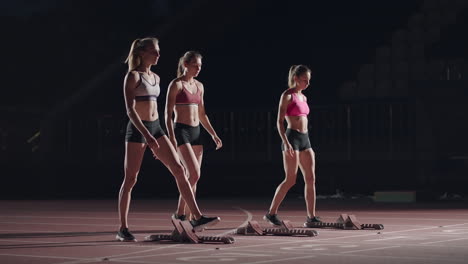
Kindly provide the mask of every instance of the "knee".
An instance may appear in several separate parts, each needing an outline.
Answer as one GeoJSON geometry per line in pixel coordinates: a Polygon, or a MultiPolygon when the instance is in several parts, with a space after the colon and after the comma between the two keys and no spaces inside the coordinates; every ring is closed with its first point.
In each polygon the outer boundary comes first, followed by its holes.
{"type": "Polygon", "coordinates": [[[135,185],[137,181],[137,174],[134,174],[130,175],[126,175],[124,181],[123,185],[123,189],[128,191],[132,189],[135,185]]]}
{"type": "Polygon", "coordinates": [[[177,179],[175,180],[180,180],[185,178],[185,170],[183,166],[179,163],[176,163],[171,166],[170,170],[175,178],[177,179]]]}
{"type": "Polygon", "coordinates": [[[189,171],[189,181],[192,185],[196,183],[197,183],[200,178],[200,170],[198,169],[194,169],[196,170],[189,171]]]}
{"type": "Polygon", "coordinates": [[[296,180],[287,180],[289,179],[283,181],[283,186],[284,186],[288,189],[292,188],[296,183],[296,180]]]}
{"type": "Polygon", "coordinates": [[[314,186],[315,184],[315,176],[313,175],[310,176],[305,179],[305,184],[308,186],[314,186]]]}

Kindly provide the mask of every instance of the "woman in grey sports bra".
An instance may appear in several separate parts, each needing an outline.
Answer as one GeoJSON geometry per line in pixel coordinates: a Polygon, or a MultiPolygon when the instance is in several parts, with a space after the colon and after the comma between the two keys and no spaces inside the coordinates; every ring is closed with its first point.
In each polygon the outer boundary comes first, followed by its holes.
{"type": "Polygon", "coordinates": [[[132,44],[127,61],[129,68],[124,81],[124,94],[127,113],[130,120],[126,130],[124,170],[125,176],[119,194],[119,214],[121,225],[116,237],[119,241],[137,241],[128,229],[128,215],[131,197],[131,192],[136,182],[146,147],[150,148],[154,156],[160,160],[174,176],[180,193],[188,205],[192,214],[196,216],[195,220],[191,222],[195,230],[217,223],[221,219],[217,217],[207,217],[202,215],[195,200],[194,194],[176,151],[160,126],[157,108],[157,98],[160,92],[159,84],[161,79],[151,71],[151,66],[156,65],[160,56],[158,39],[154,38],[135,39],[132,44]]]}

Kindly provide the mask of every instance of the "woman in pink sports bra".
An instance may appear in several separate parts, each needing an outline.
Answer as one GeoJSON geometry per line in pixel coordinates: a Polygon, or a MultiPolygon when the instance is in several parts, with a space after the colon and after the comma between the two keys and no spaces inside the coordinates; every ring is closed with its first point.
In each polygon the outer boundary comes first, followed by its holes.
{"type": "MultiPolygon", "coordinates": [[[[203,146],[200,140],[200,123],[212,137],[217,149],[222,148],[222,142],[213,128],[205,111],[203,95],[204,95],[204,87],[202,83],[195,79],[198,75],[201,69],[202,63],[202,57],[200,53],[193,51],[188,51],[180,58],[178,67],[177,76],[170,84],[167,92],[165,114],[166,125],[170,140],[178,152],[184,166],[188,172],[189,181],[195,193],[196,191],[197,182],[200,177],[201,166],[203,154],[203,146]]],[[[189,219],[194,216],[187,215],[185,200],[180,196],[177,210],[172,217],[181,220],[189,219]]]]}
{"type": "Polygon", "coordinates": [[[182,197],[186,200],[191,212],[196,220],[191,223],[196,228],[202,228],[207,225],[213,224],[219,221],[219,217],[209,217],[203,216],[199,209],[191,186],[185,175],[185,172],[175,149],[160,126],[157,102],[157,98],[160,92],[159,86],[160,80],[158,75],[151,71],[151,66],[156,65],[160,56],[160,51],[158,39],[154,38],[135,39],[132,44],[127,60],[129,68],[124,81],[124,97],[129,121],[127,128],[125,141],[124,179],[119,194],[118,206],[120,221],[120,228],[115,238],[121,241],[136,241],[134,236],[128,229],[128,214],[130,205],[132,189],[136,183],[145,150],[148,146],[153,153],[169,170],[173,174],[182,197]]]}
{"type": "Polygon", "coordinates": [[[285,175],[285,179],[277,188],[269,210],[264,219],[274,225],[281,226],[281,221],[277,215],[278,209],[290,188],[296,183],[297,173],[298,168],[300,168],[304,178],[305,186],[305,198],[307,210],[307,216],[304,226],[309,228],[309,224],[315,222],[321,222],[315,213],[316,194],[315,189],[315,154],[311,147],[308,134],[308,119],[309,109],[306,96],[301,92],[309,86],[311,75],[311,71],[307,66],[301,65],[294,65],[290,68],[288,82],[289,88],[282,94],[279,105],[279,109],[277,119],[277,127],[282,140],[283,160],[285,175]],[[285,129],[284,124],[285,118],[287,122],[287,129],[285,129]]]}

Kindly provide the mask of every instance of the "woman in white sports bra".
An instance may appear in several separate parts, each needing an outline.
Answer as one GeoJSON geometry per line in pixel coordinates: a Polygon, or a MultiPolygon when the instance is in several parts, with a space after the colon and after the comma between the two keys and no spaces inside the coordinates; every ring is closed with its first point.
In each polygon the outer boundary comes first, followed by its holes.
{"type": "Polygon", "coordinates": [[[196,230],[219,222],[219,217],[207,217],[202,215],[195,200],[193,191],[187,178],[183,167],[180,162],[177,152],[160,126],[159,115],[157,109],[157,98],[160,93],[160,78],[151,70],[151,66],[156,65],[160,56],[158,39],[154,38],[135,39],[132,44],[127,60],[129,68],[124,81],[124,94],[127,113],[129,120],[126,133],[124,169],[125,175],[119,194],[119,214],[121,225],[116,237],[119,241],[137,241],[128,229],[128,215],[131,197],[131,192],[136,182],[146,147],[148,146],[156,157],[168,168],[175,178],[180,194],[186,202],[191,213],[195,216],[195,220],[191,222],[196,230]]]}

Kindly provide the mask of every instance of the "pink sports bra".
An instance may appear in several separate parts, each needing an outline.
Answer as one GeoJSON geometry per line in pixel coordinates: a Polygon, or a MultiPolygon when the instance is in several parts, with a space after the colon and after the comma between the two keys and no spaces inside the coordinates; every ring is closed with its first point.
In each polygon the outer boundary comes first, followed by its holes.
{"type": "Polygon", "coordinates": [[[195,82],[197,89],[196,93],[193,94],[188,91],[183,84],[183,88],[176,96],[175,100],[175,104],[193,104],[197,105],[200,104],[201,100],[201,90],[199,89],[197,84],[195,82]]]}
{"type": "Polygon", "coordinates": [[[286,94],[291,94],[292,98],[291,97],[291,102],[288,104],[286,112],[286,116],[307,116],[309,113],[309,107],[306,101],[303,101],[298,98],[298,94],[293,92],[289,92],[286,94]]]}

